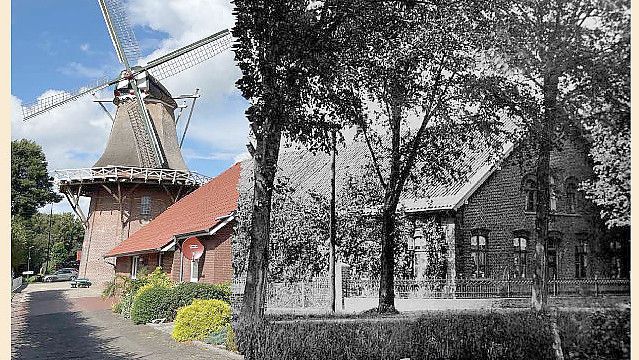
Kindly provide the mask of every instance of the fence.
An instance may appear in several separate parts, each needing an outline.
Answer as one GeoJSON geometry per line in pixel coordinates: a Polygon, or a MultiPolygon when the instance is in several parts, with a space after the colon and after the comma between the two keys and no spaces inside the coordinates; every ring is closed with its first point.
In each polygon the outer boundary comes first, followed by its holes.
{"type": "MultiPolygon", "coordinates": [[[[267,289],[266,300],[266,307],[271,308],[325,308],[329,300],[329,279],[326,277],[314,278],[313,281],[269,283],[267,289]]],[[[231,299],[234,309],[238,309],[243,296],[245,284],[245,280],[235,280],[232,284],[232,295],[231,299]]]]}
{"type": "MultiPolygon", "coordinates": [[[[485,298],[508,297],[530,297],[532,290],[532,279],[457,279],[453,282],[446,279],[413,280],[409,279],[395,279],[395,297],[401,299],[454,298],[485,298]]],[[[604,294],[611,294],[624,295],[630,293],[630,280],[626,279],[561,279],[549,281],[549,294],[553,296],[598,296],[604,294]]],[[[379,279],[348,279],[346,283],[345,297],[378,297],[379,279]]]]}
{"type": "Polygon", "coordinates": [[[12,279],[12,284],[11,291],[13,292],[17,290],[18,288],[22,286],[23,280],[22,276],[15,278],[12,279]]]}

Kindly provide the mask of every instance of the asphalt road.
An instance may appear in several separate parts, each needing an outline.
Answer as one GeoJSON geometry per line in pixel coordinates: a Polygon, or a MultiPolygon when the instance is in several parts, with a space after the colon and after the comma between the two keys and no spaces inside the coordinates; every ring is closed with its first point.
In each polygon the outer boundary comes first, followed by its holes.
{"type": "Polygon", "coordinates": [[[210,349],[191,343],[177,343],[167,334],[146,325],[135,325],[130,321],[112,313],[110,309],[111,304],[101,299],[94,289],[71,289],[68,282],[45,284],[32,284],[15,296],[12,302],[11,345],[12,359],[32,360],[37,359],[86,359],[90,360],[157,359],[217,359],[224,360],[236,359],[219,350],[210,349]]]}

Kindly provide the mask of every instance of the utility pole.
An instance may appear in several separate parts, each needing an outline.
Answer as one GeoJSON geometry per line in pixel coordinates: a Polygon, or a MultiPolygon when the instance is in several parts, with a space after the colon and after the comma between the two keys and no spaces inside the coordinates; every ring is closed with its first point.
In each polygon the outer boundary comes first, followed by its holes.
{"type": "Polygon", "coordinates": [[[330,243],[329,262],[330,284],[330,296],[331,312],[335,312],[336,308],[335,304],[336,296],[336,286],[335,282],[336,278],[335,259],[336,231],[335,196],[336,198],[335,183],[336,173],[335,169],[336,157],[336,134],[333,130],[331,138],[331,188],[330,211],[330,243]]]}
{"type": "Polygon", "coordinates": [[[46,274],[48,269],[49,262],[50,256],[50,249],[51,237],[52,217],[52,206],[53,204],[51,202],[50,211],[49,221],[48,234],[47,250],[46,261],[44,270],[44,274],[46,274]]]}

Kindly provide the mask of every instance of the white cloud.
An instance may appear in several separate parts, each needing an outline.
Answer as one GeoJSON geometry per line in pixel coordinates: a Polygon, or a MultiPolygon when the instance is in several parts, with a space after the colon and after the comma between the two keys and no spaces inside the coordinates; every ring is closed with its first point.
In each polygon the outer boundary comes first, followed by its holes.
{"type": "MultiPolygon", "coordinates": [[[[198,99],[184,146],[194,150],[184,154],[188,163],[189,156],[201,154],[217,160],[234,160],[243,156],[249,127],[243,114],[245,105],[234,85],[240,74],[234,63],[232,49],[228,50],[205,62],[163,81],[165,85],[174,96],[191,93],[198,87],[202,96],[198,99]]],[[[111,121],[95,103],[87,96],[32,120],[23,123],[20,108],[21,100],[12,95],[12,139],[26,138],[34,140],[42,146],[48,160],[50,169],[91,167],[100,156],[106,143],[111,127],[111,121]]],[[[131,0],[127,3],[130,22],[138,34],[142,34],[138,25],[169,35],[156,44],[154,39],[143,40],[142,46],[155,44],[156,50],[140,61],[146,62],[226,28],[231,28],[234,22],[231,1],[209,0],[177,0],[160,2],[153,0],[131,0]]],[[[112,69],[95,67],[85,59],[83,64],[73,63],[59,70],[90,78],[116,75],[112,69]]],[[[53,211],[70,210],[65,200],[62,204],[56,206],[53,211]]],[[[80,44],[80,49],[86,53],[94,51],[89,44],[80,44]]],[[[187,114],[183,114],[178,132],[179,136],[187,114]]],[[[85,211],[88,204],[88,198],[83,201],[85,211]]],[[[43,94],[52,94],[53,89],[43,94]]],[[[110,89],[105,89],[105,96],[110,89]]]]}
{"type": "Polygon", "coordinates": [[[93,67],[87,66],[77,62],[72,62],[58,69],[59,72],[65,75],[76,77],[82,77],[92,79],[103,78],[107,76],[113,74],[107,74],[108,67],[93,67]]]}

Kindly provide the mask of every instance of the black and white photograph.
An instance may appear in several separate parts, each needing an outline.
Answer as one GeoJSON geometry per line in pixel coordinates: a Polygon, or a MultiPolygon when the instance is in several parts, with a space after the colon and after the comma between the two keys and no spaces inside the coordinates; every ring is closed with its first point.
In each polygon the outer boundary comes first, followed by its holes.
{"type": "Polygon", "coordinates": [[[631,358],[631,13],[629,0],[58,0],[12,0],[10,6],[10,100],[10,309],[11,359],[63,359],[377,360],[466,359],[614,360],[631,358]]]}

